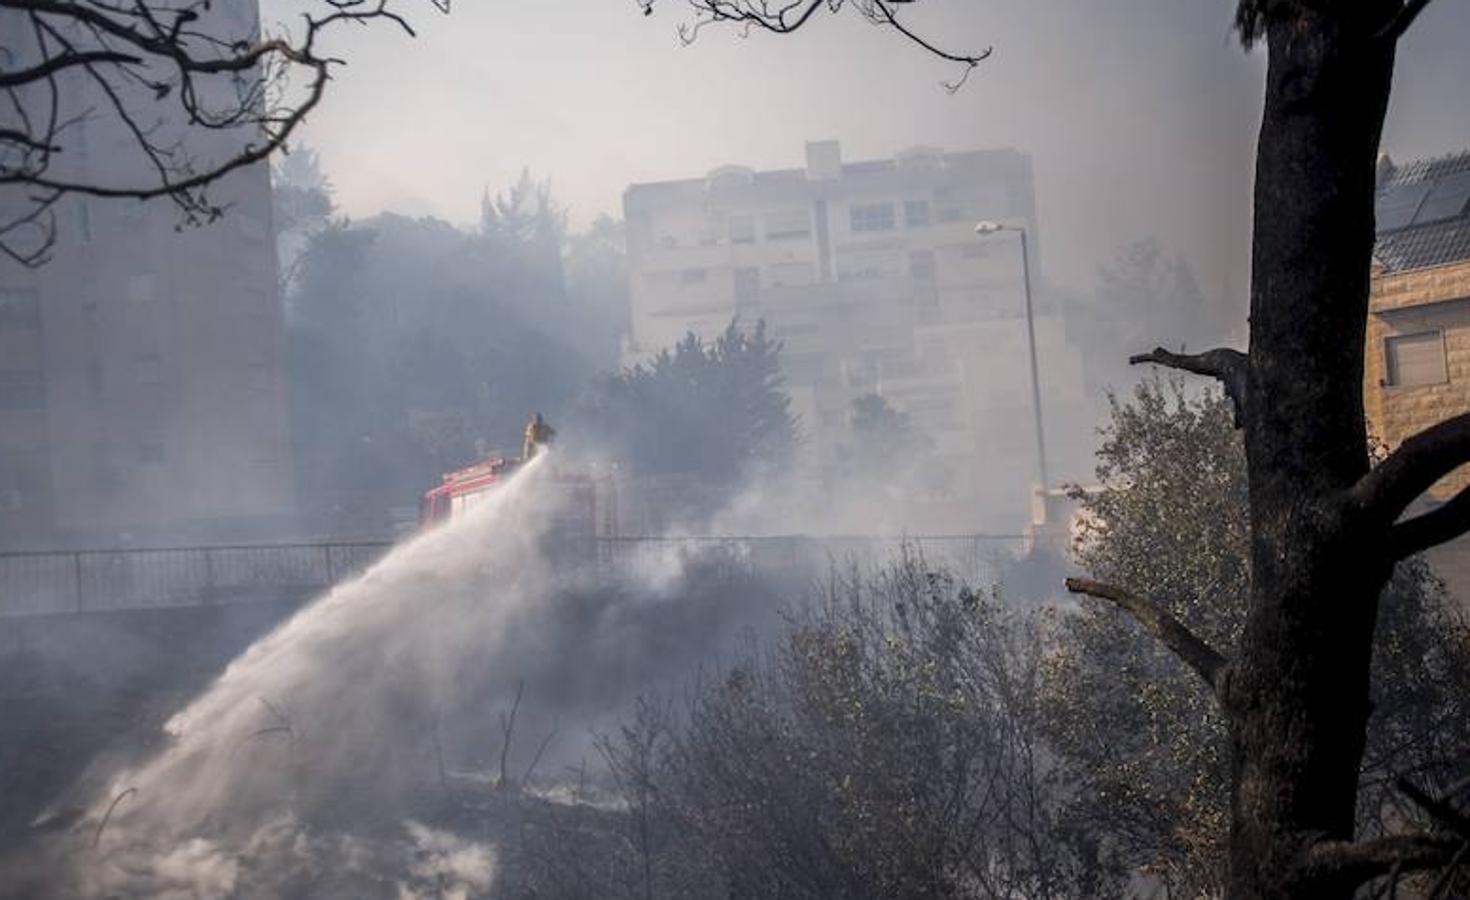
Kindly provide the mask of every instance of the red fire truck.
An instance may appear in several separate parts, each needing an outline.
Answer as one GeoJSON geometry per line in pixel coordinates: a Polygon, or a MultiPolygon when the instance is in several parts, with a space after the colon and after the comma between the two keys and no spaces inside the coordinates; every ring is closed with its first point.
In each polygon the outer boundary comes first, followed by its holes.
{"type": "MultiPolygon", "coordinates": [[[[565,466],[558,460],[546,460],[550,470],[545,476],[542,489],[552,492],[545,507],[553,511],[552,533],[559,539],[587,539],[616,536],[618,518],[614,477],[610,469],[594,466],[565,466]]],[[[424,494],[420,506],[420,524],[424,528],[459,516],[494,492],[520,467],[522,461],[492,455],[467,467],[443,475],[441,483],[424,494]]]]}

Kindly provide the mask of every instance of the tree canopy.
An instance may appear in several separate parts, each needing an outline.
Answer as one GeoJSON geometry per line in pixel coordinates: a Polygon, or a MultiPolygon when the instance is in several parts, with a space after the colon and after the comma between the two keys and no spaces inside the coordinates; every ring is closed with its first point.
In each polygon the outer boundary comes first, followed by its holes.
{"type": "Polygon", "coordinates": [[[639,473],[655,475],[690,474],[709,484],[732,486],[755,474],[788,464],[798,440],[798,425],[790,407],[779,362],[780,343],[768,337],[763,319],[746,328],[736,317],[715,340],[707,342],[690,332],[673,348],[665,348],[650,360],[599,379],[579,403],[578,420],[589,432],[588,438],[639,473]]]}
{"type": "MultiPolygon", "coordinates": [[[[1049,736],[1076,782],[1071,814],[1097,834],[1106,834],[1130,865],[1152,873],[1182,896],[1219,896],[1226,885],[1230,768],[1226,723],[1203,680],[1109,603],[1085,600],[1080,613],[1059,619],[1056,650],[1048,660],[1043,705],[1049,720],[1049,736]]],[[[1153,584],[1151,598],[1211,645],[1230,653],[1240,644],[1249,602],[1249,510],[1245,450],[1228,400],[1215,391],[1189,397],[1178,382],[1142,383],[1126,401],[1115,398],[1098,456],[1097,491],[1076,492],[1082,507],[1076,558],[1095,577],[1111,584],[1153,584]]],[[[1417,557],[1399,565],[1383,599],[1373,666],[1373,714],[1360,779],[1359,832],[1380,837],[1411,822],[1427,825],[1424,814],[1396,797],[1394,778],[1409,774],[1440,793],[1466,774],[1470,735],[1470,629],[1428,566],[1417,557]]]]}

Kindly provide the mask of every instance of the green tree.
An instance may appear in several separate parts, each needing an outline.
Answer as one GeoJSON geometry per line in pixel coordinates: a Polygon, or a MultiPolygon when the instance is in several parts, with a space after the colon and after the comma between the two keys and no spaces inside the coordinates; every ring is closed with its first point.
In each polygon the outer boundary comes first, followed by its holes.
{"type": "Polygon", "coordinates": [[[573,403],[579,390],[608,359],[588,357],[571,337],[585,318],[563,284],[561,250],[539,243],[549,234],[559,235],[560,213],[548,194],[523,176],[501,205],[506,217],[526,216],[526,229],[491,228],[488,233],[468,233],[441,221],[385,214],[363,222],[337,222],[311,234],[304,246],[288,318],[294,428],[302,503],[317,512],[337,508],[352,527],[379,520],[388,508],[409,506],[444,472],[464,465],[485,451],[516,452],[527,415],[539,409],[557,421],[573,403]]]}
{"type": "MultiPolygon", "coordinates": [[[[1113,844],[1130,865],[1154,873],[1179,896],[1220,896],[1227,886],[1230,763],[1227,722],[1200,678],[1109,604],[1085,599],[1080,613],[1060,618],[1055,652],[1049,657],[1044,700],[1052,745],[1065,760],[1078,789],[1070,814],[1113,844]]],[[[1113,583],[1154,585],[1151,599],[1210,645],[1232,651],[1239,645],[1248,612],[1250,538],[1246,454],[1228,400],[1214,392],[1187,398],[1179,384],[1145,381],[1126,404],[1114,398],[1096,469],[1100,491],[1084,494],[1075,555],[1094,577],[1113,583]]],[[[1394,795],[1394,777],[1408,774],[1437,792],[1446,791],[1466,770],[1470,746],[1470,632],[1422,559],[1401,562],[1384,595],[1374,656],[1368,745],[1359,776],[1358,834],[1378,838],[1413,821],[1429,824],[1394,795]]]]}
{"type": "Polygon", "coordinates": [[[674,347],[661,350],[653,359],[600,379],[582,400],[577,422],[588,431],[586,439],[626,461],[637,472],[654,475],[694,474],[705,484],[732,488],[751,475],[787,465],[798,440],[798,426],[790,406],[779,364],[780,343],[767,336],[763,319],[746,329],[736,318],[708,344],[691,332],[674,347]]]}

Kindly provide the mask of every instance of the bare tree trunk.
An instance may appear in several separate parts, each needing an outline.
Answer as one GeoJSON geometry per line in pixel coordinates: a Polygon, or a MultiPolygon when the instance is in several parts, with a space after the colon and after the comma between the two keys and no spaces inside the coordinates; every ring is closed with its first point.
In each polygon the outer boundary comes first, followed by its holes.
{"type": "Polygon", "coordinates": [[[1251,512],[1251,597],[1245,628],[1233,661],[1205,644],[1156,602],[1126,589],[1073,578],[1070,589],[1112,601],[1131,614],[1214,689],[1229,722],[1232,782],[1228,896],[1232,900],[1351,898],[1360,885],[1386,874],[1444,867],[1460,840],[1442,831],[1354,842],[1355,806],[1368,719],[1371,659],[1379,599],[1398,559],[1470,530],[1470,489],[1435,511],[1398,523],[1409,504],[1439,478],[1470,459],[1470,416],[1454,417],[1411,438],[1370,471],[1362,386],[1374,228],[1375,162],[1392,79],[1396,40],[1430,0],[1350,4],[1279,0],[1243,0],[1240,19],[1247,43],[1263,36],[1269,53],[1265,106],[1257,152],[1249,355],[1224,349],[1188,356],[1159,349],[1132,359],[1217,377],[1224,383],[1245,433],[1251,512]]]}
{"type": "Polygon", "coordinates": [[[1358,775],[1369,712],[1369,672],[1378,598],[1393,568],[1380,531],[1364,525],[1346,497],[1370,467],[1361,388],[1372,247],[1375,160],[1392,77],[1394,42],[1376,36],[1384,20],[1378,3],[1350,13],[1333,4],[1324,12],[1294,3],[1289,14],[1273,15],[1267,25],[1269,70],[1256,167],[1249,367],[1245,422],[1251,507],[1251,606],[1237,661],[1218,686],[1231,726],[1233,779],[1229,898],[1351,897],[1354,881],[1301,866],[1307,851],[1322,841],[1352,841],[1358,775]]]}

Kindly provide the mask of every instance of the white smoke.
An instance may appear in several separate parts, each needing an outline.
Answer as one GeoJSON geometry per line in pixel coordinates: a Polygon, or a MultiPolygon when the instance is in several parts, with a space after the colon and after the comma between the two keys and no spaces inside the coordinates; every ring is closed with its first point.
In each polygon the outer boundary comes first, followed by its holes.
{"type": "Polygon", "coordinates": [[[706,578],[697,549],[659,545],[620,575],[567,562],[556,534],[567,492],[556,487],[553,455],[539,457],[460,516],[402,543],[363,574],[332,589],[248,648],[214,683],[167,722],[167,744],[156,755],[105,780],[82,823],[46,849],[55,897],[149,897],[482,896],[498,872],[496,841],[479,831],[472,840],[444,829],[432,807],[460,787],[506,783],[517,789],[544,774],[524,795],[557,803],[556,774],[586,764],[593,731],[612,727],[637,693],[684,676],[764,615],[773,618],[778,594],[752,595],[749,583],[706,578]],[[526,688],[512,740],[504,740],[501,723],[522,683],[526,688]]]}

